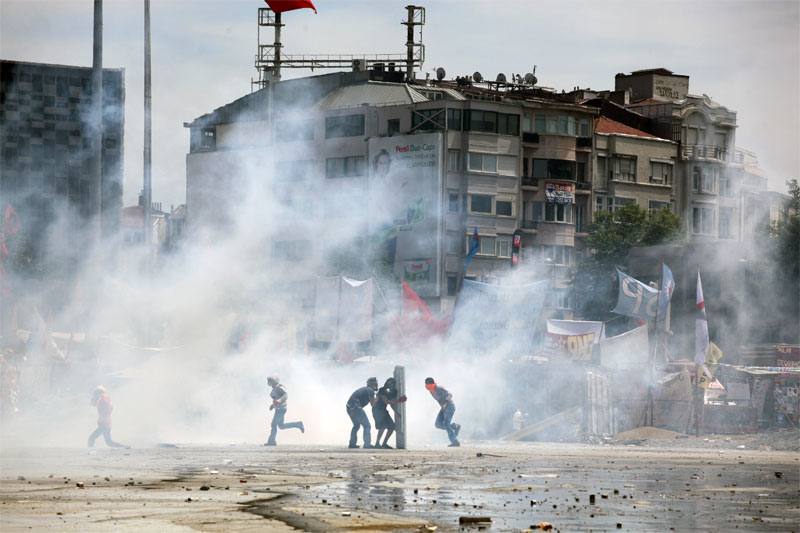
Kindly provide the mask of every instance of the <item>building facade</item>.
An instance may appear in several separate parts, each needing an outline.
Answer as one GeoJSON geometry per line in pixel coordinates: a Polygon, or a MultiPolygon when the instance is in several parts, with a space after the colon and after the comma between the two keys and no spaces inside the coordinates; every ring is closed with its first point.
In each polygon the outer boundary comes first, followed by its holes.
{"type": "MultiPolygon", "coordinates": [[[[63,273],[78,260],[67,251],[85,249],[80,230],[90,214],[91,200],[89,188],[92,172],[92,68],[32,63],[2,60],[0,66],[0,194],[4,204],[10,203],[19,215],[23,233],[30,239],[33,255],[51,263],[56,272],[63,273]],[[51,253],[56,249],[66,251],[56,257],[51,253]],[[60,246],[47,241],[58,238],[60,246]],[[49,258],[44,257],[47,249],[49,258]]],[[[101,231],[106,240],[118,237],[122,202],[122,190],[125,84],[123,69],[103,69],[103,96],[101,200],[102,208],[101,231]]]]}

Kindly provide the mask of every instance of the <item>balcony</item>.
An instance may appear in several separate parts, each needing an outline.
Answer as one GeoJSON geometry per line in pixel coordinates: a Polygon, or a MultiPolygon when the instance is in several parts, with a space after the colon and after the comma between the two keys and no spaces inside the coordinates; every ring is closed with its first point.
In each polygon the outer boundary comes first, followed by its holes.
{"type": "Polygon", "coordinates": [[[521,186],[524,188],[538,188],[538,178],[528,177],[523,176],[521,179],[521,186]]]}
{"type": "Polygon", "coordinates": [[[694,159],[713,160],[725,162],[729,161],[730,158],[727,150],[720,146],[708,145],[683,145],[681,148],[681,154],[684,159],[694,159]]]}

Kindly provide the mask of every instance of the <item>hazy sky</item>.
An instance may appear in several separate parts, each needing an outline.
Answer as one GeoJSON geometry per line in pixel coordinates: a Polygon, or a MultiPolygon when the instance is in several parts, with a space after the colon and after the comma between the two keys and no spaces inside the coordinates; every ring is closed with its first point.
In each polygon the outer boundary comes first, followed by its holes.
{"type": "MultiPolygon", "coordinates": [[[[662,67],[690,77],[690,93],[707,95],[738,113],[737,146],[754,151],[770,177],[770,188],[783,191],[785,179],[800,177],[800,3],[796,1],[648,1],[429,0],[421,3],[428,9],[423,34],[426,51],[425,72],[444,66],[449,78],[478,71],[491,80],[500,72],[525,74],[536,64],[540,86],[569,90],[576,86],[595,89],[613,89],[614,75],[640,69],[662,67]]],[[[265,4],[259,0],[152,0],[153,199],[167,206],[185,202],[185,163],[189,134],[182,124],[250,92],[257,49],[257,9],[265,4]]],[[[319,14],[307,9],[284,14],[284,53],[405,53],[404,7],[411,0],[314,0],[319,14]]],[[[0,0],[0,57],[15,60],[84,66],[92,64],[93,0],[0,0]]],[[[104,66],[126,69],[125,206],[135,203],[142,181],[143,95],[143,0],[104,0],[104,66]]],[[[309,71],[284,70],[284,78],[308,75],[309,71]]]]}

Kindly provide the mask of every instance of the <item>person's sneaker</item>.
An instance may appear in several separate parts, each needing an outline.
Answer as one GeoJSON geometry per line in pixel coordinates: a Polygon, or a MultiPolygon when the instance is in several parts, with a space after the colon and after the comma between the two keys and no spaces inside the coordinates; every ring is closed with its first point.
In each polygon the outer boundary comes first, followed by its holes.
{"type": "Polygon", "coordinates": [[[274,442],[268,442],[263,445],[265,446],[276,446],[276,443],[274,442]]]}
{"type": "Polygon", "coordinates": [[[460,443],[459,442],[456,442],[449,444],[448,447],[460,447],[460,443]]]}
{"type": "Polygon", "coordinates": [[[393,447],[387,444],[383,444],[382,446],[379,446],[383,449],[393,449],[393,447]]]}
{"type": "Polygon", "coordinates": [[[456,423],[455,425],[454,423],[454,433],[456,437],[458,436],[461,428],[461,425],[456,423]]]}
{"type": "Polygon", "coordinates": [[[348,448],[353,449],[359,448],[359,446],[355,444],[350,444],[348,447],[348,448]]]}
{"type": "Polygon", "coordinates": [[[302,434],[303,432],[304,434],[304,425],[302,421],[300,421],[299,424],[299,428],[302,434]]]}

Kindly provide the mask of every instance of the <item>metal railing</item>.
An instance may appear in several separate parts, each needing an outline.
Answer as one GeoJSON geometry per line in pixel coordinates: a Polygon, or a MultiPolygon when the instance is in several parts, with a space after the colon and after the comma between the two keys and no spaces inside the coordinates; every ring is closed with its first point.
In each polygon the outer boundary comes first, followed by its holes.
{"type": "Polygon", "coordinates": [[[712,145],[683,145],[681,149],[682,157],[686,159],[711,159],[721,161],[728,161],[731,159],[727,150],[723,147],[712,145]]]}

